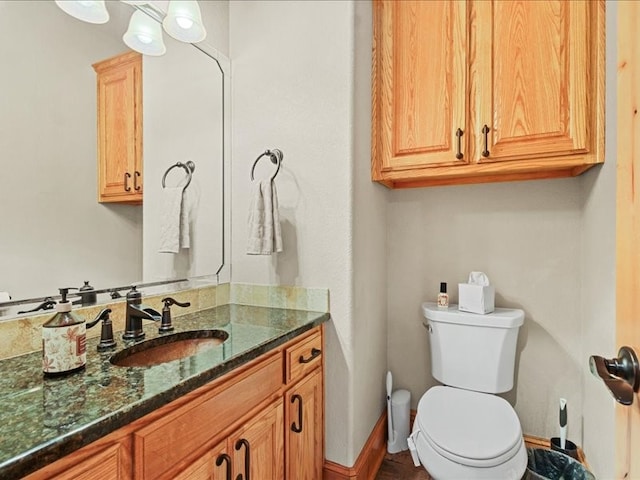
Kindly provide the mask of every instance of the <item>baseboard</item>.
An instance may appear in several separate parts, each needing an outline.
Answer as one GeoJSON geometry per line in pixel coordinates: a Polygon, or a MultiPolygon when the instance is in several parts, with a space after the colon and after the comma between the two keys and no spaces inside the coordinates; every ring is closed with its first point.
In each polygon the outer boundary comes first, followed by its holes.
{"type": "Polygon", "coordinates": [[[345,467],[339,464],[326,460],[324,461],[323,476],[323,480],[374,480],[386,453],[386,410],[375,425],[368,439],[360,453],[353,467],[345,467]]]}

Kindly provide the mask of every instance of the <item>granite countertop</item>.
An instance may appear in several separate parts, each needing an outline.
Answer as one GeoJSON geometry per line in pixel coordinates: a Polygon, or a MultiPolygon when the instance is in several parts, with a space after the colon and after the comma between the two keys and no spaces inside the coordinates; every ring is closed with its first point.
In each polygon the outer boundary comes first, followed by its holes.
{"type": "MultiPolygon", "coordinates": [[[[0,479],[20,478],[116,430],[274,348],[329,319],[329,313],[236,305],[223,305],[211,309],[173,318],[175,332],[204,329],[222,329],[230,335],[223,344],[186,358],[148,367],[121,367],[110,365],[109,358],[115,352],[97,353],[98,338],[87,340],[87,365],[84,371],[56,379],[43,379],[41,352],[24,355],[0,361],[0,479]]],[[[159,336],[157,324],[144,321],[146,340],[159,336]]],[[[120,332],[116,332],[117,352],[125,347],[120,332]]]]}

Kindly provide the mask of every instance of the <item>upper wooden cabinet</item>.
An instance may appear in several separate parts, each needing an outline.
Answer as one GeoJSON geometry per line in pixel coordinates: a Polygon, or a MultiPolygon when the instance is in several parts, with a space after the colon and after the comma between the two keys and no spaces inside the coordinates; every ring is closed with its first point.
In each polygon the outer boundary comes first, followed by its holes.
{"type": "Polygon", "coordinates": [[[98,153],[98,202],[114,202],[138,204],[142,202],[143,187],[142,166],[142,56],[134,51],[123,54],[92,65],[97,73],[98,153]]]}
{"type": "Polygon", "coordinates": [[[578,175],[604,158],[604,1],[570,0],[469,0],[415,1],[374,0],[374,35],[372,119],[372,179],[394,188],[548,178],[578,175]]]}

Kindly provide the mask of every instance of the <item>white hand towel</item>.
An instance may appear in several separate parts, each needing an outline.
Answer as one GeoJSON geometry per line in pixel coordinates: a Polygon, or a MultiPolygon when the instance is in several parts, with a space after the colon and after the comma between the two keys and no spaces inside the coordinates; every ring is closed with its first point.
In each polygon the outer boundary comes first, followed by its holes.
{"type": "Polygon", "coordinates": [[[248,223],[248,231],[247,254],[262,255],[268,255],[282,251],[282,243],[277,194],[275,186],[270,179],[253,181],[248,223]]]}
{"type": "Polygon", "coordinates": [[[161,213],[163,218],[160,233],[160,245],[159,252],[164,253],[179,253],[180,248],[189,248],[188,215],[188,209],[183,207],[183,187],[167,187],[162,190],[163,202],[163,206],[161,213]],[[186,244],[182,243],[186,241],[186,244]]]}

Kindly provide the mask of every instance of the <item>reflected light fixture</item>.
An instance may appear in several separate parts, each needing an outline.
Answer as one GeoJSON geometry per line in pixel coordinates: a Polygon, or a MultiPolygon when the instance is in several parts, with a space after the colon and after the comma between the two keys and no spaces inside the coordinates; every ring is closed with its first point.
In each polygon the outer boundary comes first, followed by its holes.
{"type": "Polygon", "coordinates": [[[109,14],[106,8],[104,0],[55,0],[55,3],[66,13],[78,19],[89,23],[98,24],[103,24],[109,21],[109,14]]]}
{"type": "Polygon", "coordinates": [[[197,1],[193,0],[170,0],[168,6],[168,10],[163,22],[163,26],[166,32],[174,38],[180,41],[190,43],[194,43],[202,41],[206,36],[206,30],[203,24],[200,9],[197,1]]]}
{"type": "Polygon", "coordinates": [[[162,29],[159,23],[141,11],[137,10],[132,14],[128,28],[123,36],[123,40],[126,45],[132,49],[140,53],[152,56],[161,56],[167,51],[163,40],[162,29]]]}
{"type": "MultiPolygon", "coordinates": [[[[134,6],[135,10],[131,17],[127,31],[123,36],[124,43],[130,48],[145,55],[158,56],[162,55],[167,51],[163,40],[162,27],[175,39],[187,43],[194,43],[202,41],[206,36],[206,30],[203,23],[199,3],[195,0],[169,0],[166,14],[160,9],[150,4],[148,0],[119,0],[122,2],[134,6]]],[[[56,4],[66,13],[76,18],[90,23],[99,24],[106,23],[109,19],[109,14],[106,8],[104,0],[55,0],[56,4]]]]}

